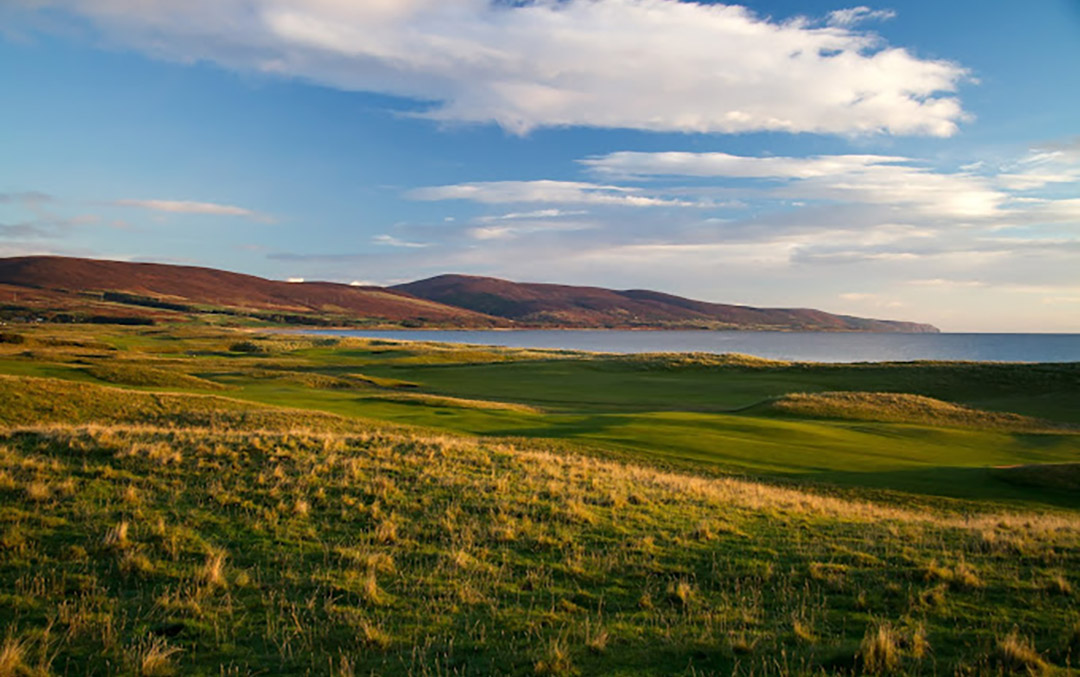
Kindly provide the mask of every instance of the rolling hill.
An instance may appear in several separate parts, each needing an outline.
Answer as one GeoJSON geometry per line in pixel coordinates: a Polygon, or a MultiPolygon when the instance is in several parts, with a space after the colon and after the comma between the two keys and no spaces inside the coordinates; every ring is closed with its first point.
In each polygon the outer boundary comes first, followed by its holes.
{"type": "Polygon", "coordinates": [[[459,275],[443,275],[393,287],[418,297],[511,320],[522,325],[592,327],[635,327],[761,329],[828,331],[908,332],[938,332],[932,325],[861,318],[808,309],[771,309],[703,302],[648,290],[619,291],[594,287],[517,283],[494,278],[459,275]]]}
{"type": "Polygon", "coordinates": [[[506,321],[415,297],[403,292],[374,286],[356,286],[324,282],[293,283],[268,280],[254,276],[199,267],[41,256],[0,259],[0,303],[33,308],[113,315],[186,313],[221,309],[250,312],[270,317],[298,318],[324,316],[342,319],[377,319],[392,322],[410,321],[455,326],[486,327],[506,325],[506,321]]]}
{"type": "Polygon", "coordinates": [[[681,328],[896,332],[937,332],[931,325],[853,317],[809,309],[768,309],[703,302],[648,290],[619,291],[593,287],[520,283],[485,277],[445,275],[388,288],[323,282],[283,282],[202,267],[110,261],[50,256],[0,258],[0,305],[9,313],[48,311],[52,319],[148,319],[205,313],[247,315],[274,322],[347,325],[356,323],[469,328],[681,328]]]}

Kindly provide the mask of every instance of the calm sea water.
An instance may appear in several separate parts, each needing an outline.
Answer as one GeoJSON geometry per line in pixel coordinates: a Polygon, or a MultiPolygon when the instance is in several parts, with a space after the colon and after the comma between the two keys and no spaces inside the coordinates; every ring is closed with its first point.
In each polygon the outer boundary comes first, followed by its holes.
{"type": "Polygon", "coordinates": [[[589,330],[437,331],[313,330],[306,333],[400,340],[430,341],[512,347],[575,350],[620,353],[673,352],[741,353],[772,359],[830,362],[941,360],[1041,362],[1080,362],[1080,334],[886,334],[852,333],[717,331],[641,331],[589,330]]]}

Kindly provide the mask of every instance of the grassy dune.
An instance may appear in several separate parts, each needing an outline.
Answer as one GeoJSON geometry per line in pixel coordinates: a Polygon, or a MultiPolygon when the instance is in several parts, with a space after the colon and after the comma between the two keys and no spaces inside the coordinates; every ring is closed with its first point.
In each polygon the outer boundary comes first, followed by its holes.
{"type": "Polygon", "coordinates": [[[190,389],[222,390],[227,387],[219,383],[180,372],[134,364],[105,363],[89,367],[86,371],[97,380],[109,383],[122,385],[190,389]]]}
{"type": "Polygon", "coordinates": [[[991,412],[918,395],[905,393],[859,392],[826,392],[822,393],[795,393],[786,395],[763,406],[762,410],[809,418],[893,422],[940,426],[1029,431],[1042,431],[1065,427],[1034,418],[1006,412],[991,412]]]}

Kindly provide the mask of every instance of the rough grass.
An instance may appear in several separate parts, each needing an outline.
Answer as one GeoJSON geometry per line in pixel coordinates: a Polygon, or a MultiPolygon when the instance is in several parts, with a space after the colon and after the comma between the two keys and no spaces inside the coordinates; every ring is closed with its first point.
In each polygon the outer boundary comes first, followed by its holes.
{"type": "Polygon", "coordinates": [[[963,427],[1033,431],[1062,428],[1048,422],[1007,412],[990,412],[915,394],[880,392],[824,392],[820,393],[794,393],[786,395],[768,404],[767,409],[782,414],[821,419],[834,419],[907,423],[935,426],[963,427]]]}
{"type": "Polygon", "coordinates": [[[738,353],[715,354],[711,353],[642,353],[640,354],[621,355],[607,358],[614,362],[642,369],[680,370],[705,367],[767,368],[790,367],[797,363],[780,360],[776,360],[738,353]]]}
{"type": "Polygon", "coordinates": [[[327,431],[354,430],[365,422],[324,413],[269,407],[213,395],[142,392],[87,383],[41,378],[0,375],[0,425],[28,425],[103,422],[173,427],[194,425],[199,426],[257,430],[264,429],[290,429],[299,425],[314,426],[327,431]]]}
{"type": "Polygon", "coordinates": [[[835,671],[845,665],[875,673],[976,671],[991,665],[1064,665],[1069,650],[1059,632],[1076,614],[1071,596],[1032,592],[1029,577],[1050,565],[1060,572],[1080,569],[1080,519],[1065,515],[1001,514],[973,517],[841,499],[735,479],[714,479],[494,442],[379,431],[329,433],[297,427],[289,430],[96,424],[9,428],[0,434],[0,470],[5,478],[0,530],[0,623],[17,630],[9,646],[28,665],[47,646],[53,673],[111,672],[120,665],[137,674],[321,674],[346,662],[357,674],[430,674],[437,666],[463,674],[785,674],[835,671]],[[934,566],[979,570],[981,586],[947,586],[923,573],[934,566]],[[57,488],[45,502],[28,500],[23,488],[34,482],[57,488]],[[1002,619],[1018,619],[1021,642],[999,641],[1002,619]]]}
{"type": "Polygon", "coordinates": [[[223,390],[227,387],[219,383],[173,370],[168,370],[140,364],[102,363],[86,368],[87,373],[101,381],[112,384],[132,386],[211,390],[223,390]]]}
{"type": "Polygon", "coordinates": [[[410,381],[386,377],[373,376],[360,373],[351,373],[349,377],[380,388],[418,388],[420,384],[410,381]]]}
{"type": "Polygon", "coordinates": [[[308,388],[335,390],[349,390],[364,389],[369,387],[369,383],[361,379],[347,378],[313,372],[309,372],[281,369],[245,369],[238,374],[243,378],[259,381],[268,381],[280,384],[296,385],[308,388]]]}
{"type": "Polygon", "coordinates": [[[1027,465],[999,468],[993,470],[996,476],[1008,482],[1031,487],[1072,492],[1080,492],[1080,463],[1053,463],[1049,464],[1027,465]]]}
{"type": "Polygon", "coordinates": [[[370,395],[365,399],[412,404],[429,407],[507,411],[528,414],[540,414],[544,412],[539,408],[523,404],[485,400],[472,399],[416,393],[384,393],[377,395],[370,395]]]}

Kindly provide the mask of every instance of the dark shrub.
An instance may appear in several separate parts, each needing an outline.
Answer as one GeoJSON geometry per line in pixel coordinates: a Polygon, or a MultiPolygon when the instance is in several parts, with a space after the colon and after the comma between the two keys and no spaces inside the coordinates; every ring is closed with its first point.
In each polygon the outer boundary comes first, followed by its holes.
{"type": "Polygon", "coordinates": [[[250,341],[243,341],[235,343],[230,346],[229,350],[233,352],[253,354],[267,352],[262,346],[250,341]]]}

